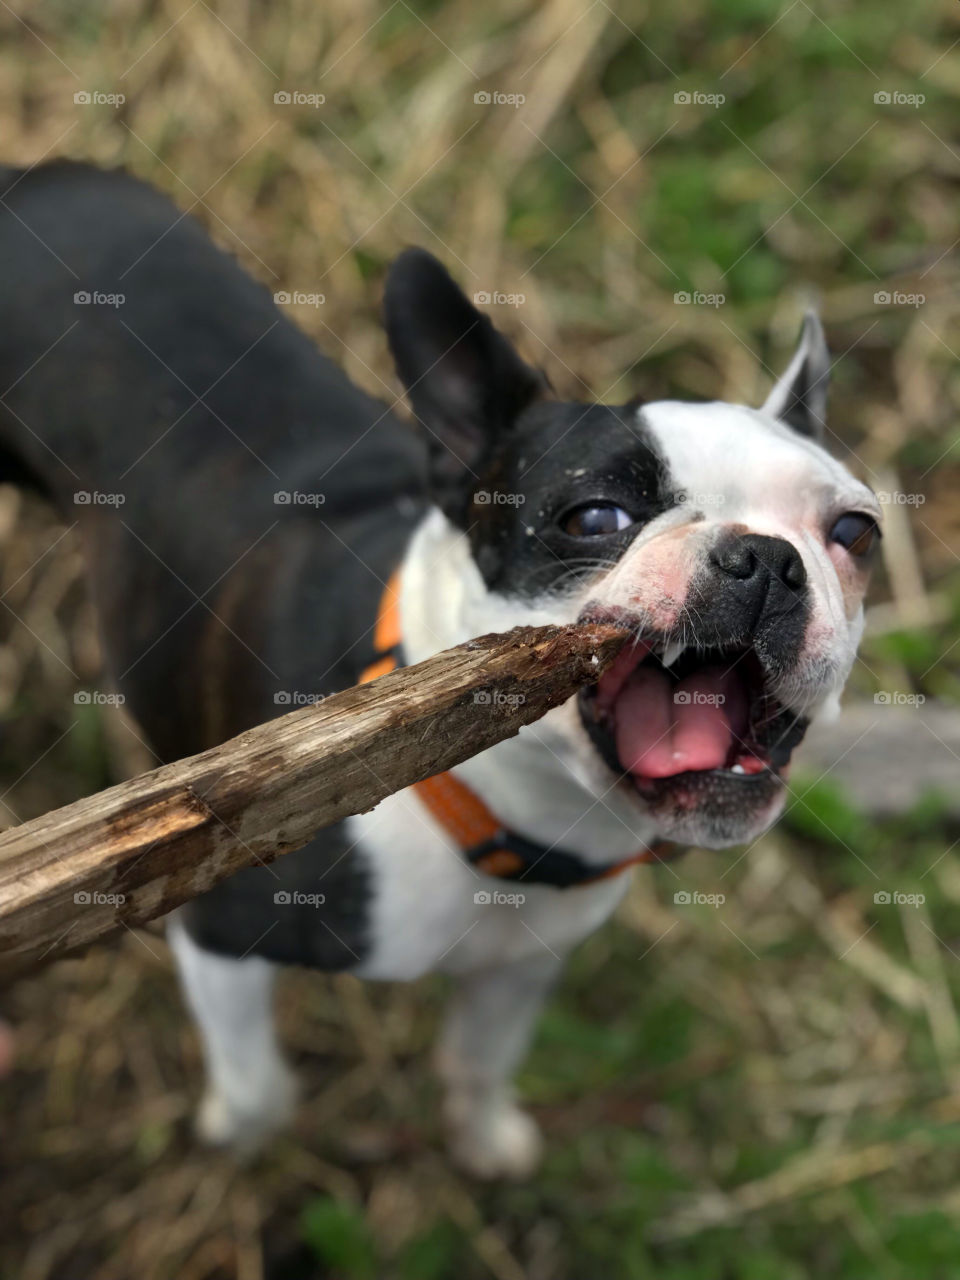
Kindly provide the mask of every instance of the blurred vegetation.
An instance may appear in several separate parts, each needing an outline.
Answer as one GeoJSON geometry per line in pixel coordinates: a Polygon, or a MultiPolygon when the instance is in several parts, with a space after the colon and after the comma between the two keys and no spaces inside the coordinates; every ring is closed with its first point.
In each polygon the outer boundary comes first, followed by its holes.
{"type": "MultiPolygon", "coordinates": [[[[5,161],[27,165],[58,154],[124,165],[167,191],[270,288],[324,293],[323,306],[298,308],[297,321],[366,388],[391,400],[399,394],[376,317],[384,267],[404,243],[422,243],[444,259],[468,290],[524,295],[523,305],[497,307],[497,320],[569,397],[682,396],[760,401],[791,348],[807,296],[819,298],[836,363],[831,444],[877,490],[914,496],[888,506],[884,552],[853,696],[889,687],[957,703],[960,578],[957,192],[960,181],[960,7],[942,0],[926,5],[680,0],[673,5],[506,1],[486,5],[328,0],[117,0],[12,2],[0,8],[0,93],[5,161]],[[120,106],[75,103],[75,93],[124,94],[120,106]],[[692,290],[725,298],[717,307],[674,300],[692,290]],[[292,92],[325,96],[318,107],[273,100],[292,92]],[[874,300],[892,292],[924,296],[920,306],[874,300]],[[523,95],[522,104],[475,101],[476,93],[523,95]],[[921,105],[874,99],[923,94],[921,105]]],[[[7,1275],[32,1278],[225,1277],[565,1280],[604,1274],[631,1280],[790,1280],[828,1275],[881,1280],[952,1280],[960,1264],[960,1021],[960,858],[936,803],[880,825],[853,811],[830,779],[805,780],[781,829],[742,856],[693,853],[675,867],[642,871],[617,921],[583,946],[543,1023],[519,1087],[548,1131],[545,1172],[528,1186],[478,1189],[455,1175],[440,1155],[428,1050],[443,995],[439,981],[392,989],[290,973],[284,981],[284,1025],[309,1081],[300,1130],[248,1171],[196,1149],[188,1132],[187,1100],[199,1083],[199,1057],[159,938],[148,932],[34,976],[0,997],[19,1029],[20,1070],[3,1090],[7,1275]],[[719,907],[675,904],[678,888],[725,895],[719,907]],[[878,903],[872,870],[909,901],[878,903]]],[[[100,660],[77,546],[39,503],[0,489],[1,776],[7,822],[35,814],[144,765],[133,740],[98,708],[73,704],[74,688],[96,680],[100,660]]]]}

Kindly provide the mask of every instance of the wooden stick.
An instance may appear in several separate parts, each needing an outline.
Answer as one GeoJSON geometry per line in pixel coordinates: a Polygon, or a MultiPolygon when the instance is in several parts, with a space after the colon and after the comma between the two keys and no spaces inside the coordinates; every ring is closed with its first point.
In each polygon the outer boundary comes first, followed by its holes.
{"type": "Polygon", "coordinates": [[[386,796],[451,767],[510,736],[599,677],[624,643],[625,633],[608,626],[518,628],[505,635],[488,635],[254,728],[217,747],[157,769],[0,834],[0,975],[7,975],[99,939],[125,925],[132,926],[163,915],[244,866],[269,861],[308,842],[323,827],[372,808],[386,796]]]}

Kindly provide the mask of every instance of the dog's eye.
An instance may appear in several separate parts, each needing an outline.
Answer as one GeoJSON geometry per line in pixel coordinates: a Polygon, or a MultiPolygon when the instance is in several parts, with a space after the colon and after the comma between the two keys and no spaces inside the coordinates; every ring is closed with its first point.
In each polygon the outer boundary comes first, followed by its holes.
{"type": "Polygon", "coordinates": [[[563,531],[574,537],[590,537],[613,534],[627,528],[634,523],[633,517],[624,509],[616,505],[608,503],[589,503],[575,508],[567,513],[560,522],[563,531]]]}
{"type": "Polygon", "coordinates": [[[847,549],[853,556],[862,557],[872,550],[881,535],[876,521],[870,516],[863,513],[851,512],[843,515],[836,521],[830,532],[830,539],[847,549]]]}

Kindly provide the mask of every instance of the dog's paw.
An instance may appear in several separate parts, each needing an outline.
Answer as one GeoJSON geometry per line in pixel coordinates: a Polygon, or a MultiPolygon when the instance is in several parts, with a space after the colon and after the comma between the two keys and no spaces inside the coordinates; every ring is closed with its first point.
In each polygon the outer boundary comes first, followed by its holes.
{"type": "Polygon", "coordinates": [[[511,1102],[504,1102],[468,1123],[455,1126],[451,1131],[449,1145],[451,1157],[458,1166],[474,1177],[486,1180],[502,1179],[521,1180],[529,1178],[537,1168],[543,1155],[543,1140],[539,1127],[533,1118],[511,1102]]]}
{"type": "Polygon", "coordinates": [[[249,1154],[260,1150],[274,1136],[289,1125],[294,1113],[299,1093],[295,1078],[290,1072],[276,1078],[268,1098],[261,1099],[256,1107],[241,1106],[223,1094],[211,1088],[205,1093],[197,1112],[194,1128],[200,1140],[207,1145],[217,1147],[231,1147],[241,1153],[249,1154]]]}

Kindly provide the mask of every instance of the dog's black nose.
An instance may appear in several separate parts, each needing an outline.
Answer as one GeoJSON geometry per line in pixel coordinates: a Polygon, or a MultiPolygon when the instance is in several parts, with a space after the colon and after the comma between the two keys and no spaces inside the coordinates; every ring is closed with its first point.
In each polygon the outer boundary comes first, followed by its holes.
{"type": "Polygon", "coordinates": [[[729,531],[722,535],[708,556],[714,568],[724,575],[741,581],[764,592],[773,580],[789,588],[799,590],[806,583],[806,571],[799,554],[793,545],[785,539],[755,534],[742,535],[729,531]]]}
{"type": "Polygon", "coordinates": [[[749,641],[769,670],[786,670],[795,665],[802,650],[811,607],[810,590],[804,565],[797,549],[787,539],[751,533],[738,533],[734,527],[722,529],[706,558],[705,572],[699,576],[692,593],[690,615],[701,620],[706,633],[713,632],[713,643],[739,645],[749,641]]]}

